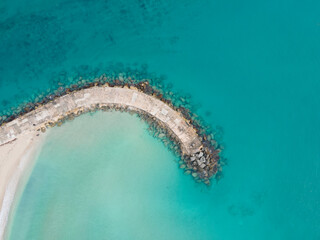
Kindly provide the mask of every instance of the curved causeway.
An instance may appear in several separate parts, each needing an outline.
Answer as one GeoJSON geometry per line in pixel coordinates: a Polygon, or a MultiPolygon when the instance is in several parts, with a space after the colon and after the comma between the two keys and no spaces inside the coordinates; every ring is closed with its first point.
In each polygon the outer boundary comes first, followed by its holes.
{"type": "Polygon", "coordinates": [[[129,110],[136,111],[134,110],[142,111],[155,118],[165,125],[168,129],[172,131],[179,141],[181,149],[183,155],[192,155],[198,152],[202,145],[201,141],[197,133],[193,127],[182,115],[160,100],[156,98],[139,91],[134,87],[130,88],[126,88],[103,86],[96,86],[86,89],[84,89],[59,97],[44,105],[6,124],[0,128],[0,146],[17,139],[26,132],[36,131],[44,127],[50,122],[54,122],[73,113],[90,110],[94,107],[101,108],[105,106],[116,105],[128,108],[129,110]]]}

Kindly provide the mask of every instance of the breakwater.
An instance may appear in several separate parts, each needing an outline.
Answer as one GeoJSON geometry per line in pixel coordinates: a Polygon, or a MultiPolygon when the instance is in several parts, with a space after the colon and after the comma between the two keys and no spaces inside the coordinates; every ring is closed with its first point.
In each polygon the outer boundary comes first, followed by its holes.
{"type": "Polygon", "coordinates": [[[127,84],[117,78],[114,82],[102,83],[97,82],[88,84],[82,87],[74,85],[69,88],[61,89],[56,94],[48,95],[40,102],[34,104],[30,103],[18,112],[1,120],[2,125],[0,129],[0,146],[13,141],[26,132],[35,131],[44,132],[48,127],[59,126],[67,119],[72,119],[79,115],[90,111],[114,109],[137,113],[150,123],[157,123],[157,125],[166,130],[165,133],[177,146],[175,150],[180,154],[181,158],[180,167],[184,169],[186,174],[190,174],[198,181],[202,181],[207,184],[210,184],[210,178],[222,170],[219,163],[221,150],[215,140],[209,135],[204,134],[200,126],[192,119],[188,109],[174,106],[171,101],[164,98],[162,94],[151,86],[148,81],[141,81],[136,84],[127,84]]]}

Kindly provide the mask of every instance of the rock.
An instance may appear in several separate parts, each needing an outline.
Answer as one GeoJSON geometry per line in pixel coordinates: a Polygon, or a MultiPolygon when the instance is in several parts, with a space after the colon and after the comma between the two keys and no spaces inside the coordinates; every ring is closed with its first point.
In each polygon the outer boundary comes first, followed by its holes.
{"type": "Polygon", "coordinates": [[[204,158],[203,155],[200,159],[200,163],[201,161],[202,163],[206,162],[205,156],[204,158]]]}
{"type": "Polygon", "coordinates": [[[191,172],[192,171],[188,170],[184,172],[185,175],[189,175],[191,172]]]}
{"type": "Polygon", "coordinates": [[[199,158],[203,156],[203,152],[201,152],[196,156],[199,158]]]}
{"type": "Polygon", "coordinates": [[[195,158],[194,156],[190,158],[191,161],[195,161],[196,160],[196,156],[195,158]]]}
{"type": "Polygon", "coordinates": [[[54,127],[56,124],[55,122],[50,122],[49,125],[50,127],[54,127]]]}
{"type": "Polygon", "coordinates": [[[161,135],[160,133],[158,137],[160,138],[164,138],[165,136],[165,134],[161,133],[161,135]]]}
{"type": "Polygon", "coordinates": [[[183,164],[179,166],[181,167],[179,168],[183,168],[183,170],[186,166],[187,165],[183,164]]]}
{"type": "Polygon", "coordinates": [[[194,172],[193,174],[192,172],[192,176],[196,178],[198,175],[198,174],[194,172]]]}

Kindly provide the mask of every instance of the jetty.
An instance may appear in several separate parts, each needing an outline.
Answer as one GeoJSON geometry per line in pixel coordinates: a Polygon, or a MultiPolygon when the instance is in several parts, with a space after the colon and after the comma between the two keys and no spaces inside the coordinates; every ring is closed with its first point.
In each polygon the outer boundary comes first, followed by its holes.
{"type": "Polygon", "coordinates": [[[217,172],[219,166],[218,162],[220,149],[216,149],[205,144],[203,137],[198,134],[197,130],[188,119],[185,118],[183,114],[175,109],[166,102],[152,95],[145,93],[134,86],[111,86],[105,84],[101,86],[94,86],[69,92],[65,95],[52,97],[44,104],[36,107],[32,110],[15,118],[14,120],[3,124],[0,128],[0,147],[11,142],[16,140],[25,133],[36,132],[45,132],[46,128],[62,124],[63,119],[72,118],[86,112],[102,109],[119,109],[137,113],[146,116],[150,119],[159,122],[170,134],[170,139],[177,143],[183,162],[182,166],[188,174],[191,174],[195,178],[209,184],[209,178],[217,172]]]}
{"type": "Polygon", "coordinates": [[[0,129],[0,145],[13,141],[26,131],[36,131],[44,127],[51,122],[55,122],[62,118],[67,116],[71,113],[76,113],[79,111],[91,110],[93,108],[111,105],[117,105],[130,108],[134,111],[136,109],[147,113],[156,118],[167,126],[177,137],[181,143],[183,154],[191,154],[199,151],[201,143],[195,131],[185,120],[180,114],[161,101],[155,98],[149,96],[136,90],[130,89],[110,87],[94,87],[87,89],[81,90],[77,92],[71,93],[56,99],[51,102],[46,104],[27,114],[8,123],[0,129]]]}

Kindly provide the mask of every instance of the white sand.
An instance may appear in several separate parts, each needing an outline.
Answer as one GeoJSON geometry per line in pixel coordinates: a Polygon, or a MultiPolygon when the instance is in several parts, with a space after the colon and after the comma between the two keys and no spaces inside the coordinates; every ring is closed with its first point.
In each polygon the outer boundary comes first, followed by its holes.
{"type": "Polygon", "coordinates": [[[4,235],[10,212],[15,195],[21,178],[27,167],[36,157],[35,155],[39,152],[40,145],[44,139],[44,135],[36,136],[36,132],[31,132],[24,134],[20,135],[19,138],[12,142],[2,146],[0,146],[0,207],[0,240],[4,239],[4,235]]]}

